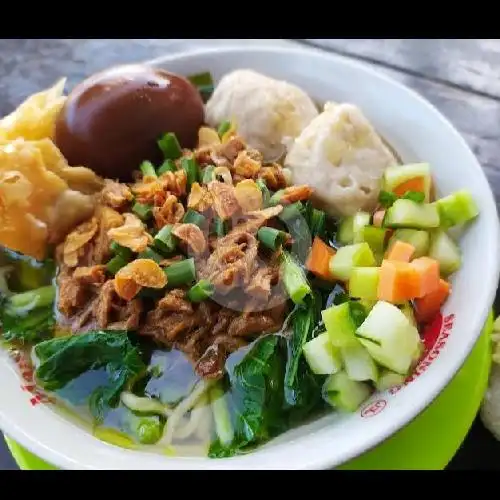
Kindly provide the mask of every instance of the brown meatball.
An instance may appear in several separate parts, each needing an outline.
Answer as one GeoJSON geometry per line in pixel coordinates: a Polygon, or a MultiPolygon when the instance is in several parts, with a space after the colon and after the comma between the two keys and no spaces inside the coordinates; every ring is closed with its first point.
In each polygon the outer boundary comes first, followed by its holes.
{"type": "Polygon", "coordinates": [[[126,65],[112,68],[94,75],[79,84],[69,95],[56,123],[54,141],[71,166],[82,165],[90,168],[101,176],[129,180],[133,170],[137,169],[143,160],[161,162],[161,153],[157,145],[158,138],[165,132],[175,133],[182,147],[193,148],[196,144],[198,130],[204,120],[204,106],[198,90],[184,77],[143,65],[126,65]]]}

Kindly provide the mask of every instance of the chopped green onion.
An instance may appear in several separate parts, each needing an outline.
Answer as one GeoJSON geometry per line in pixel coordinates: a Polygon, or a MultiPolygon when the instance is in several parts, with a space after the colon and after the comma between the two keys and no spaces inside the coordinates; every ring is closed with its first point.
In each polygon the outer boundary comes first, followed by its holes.
{"type": "Polygon", "coordinates": [[[193,183],[198,181],[199,177],[199,169],[195,159],[186,157],[181,160],[181,167],[185,170],[187,177],[187,185],[190,187],[193,183]]]}
{"type": "Polygon", "coordinates": [[[167,276],[167,286],[171,288],[180,286],[188,284],[192,282],[196,279],[196,271],[193,257],[182,261],[176,262],[165,268],[164,271],[167,276]]]}
{"type": "Polygon", "coordinates": [[[177,169],[175,163],[172,159],[166,159],[160,167],[159,167],[158,171],[158,175],[162,175],[166,173],[167,172],[175,172],[177,169]]]}
{"type": "Polygon", "coordinates": [[[276,250],[283,245],[287,238],[287,234],[284,232],[271,227],[264,226],[259,229],[257,235],[258,238],[263,245],[272,250],[276,250]]]}
{"type": "Polygon", "coordinates": [[[213,86],[214,84],[213,78],[210,72],[201,72],[203,73],[199,73],[188,76],[187,79],[194,85],[198,87],[203,86],[213,86]]]}
{"type": "Polygon", "coordinates": [[[146,160],[145,162],[144,160],[140,166],[140,169],[143,175],[143,177],[149,176],[150,177],[157,177],[156,171],[154,166],[151,162],[146,160]]]}
{"type": "Polygon", "coordinates": [[[187,293],[187,298],[192,302],[201,302],[207,299],[212,296],[215,291],[215,286],[206,279],[202,279],[195,284],[187,293]]]}
{"type": "Polygon", "coordinates": [[[115,275],[118,271],[126,265],[127,265],[128,261],[121,256],[120,255],[115,255],[111,260],[110,259],[106,265],[106,269],[111,275],[115,275]]]}
{"type": "Polygon", "coordinates": [[[131,412],[128,415],[127,426],[132,432],[140,444],[150,445],[155,444],[162,437],[162,424],[159,417],[156,415],[144,415],[138,416],[131,412]]]}
{"type": "Polygon", "coordinates": [[[196,211],[191,209],[188,209],[184,216],[183,221],[183,223],[187,223],[185,224],[191,223],[196,225],[201,228],[205,225],[207,220],[203,215],[196,211]]]}
{"type": "Polygon", "coordinates": [[[170,253],[174,251],[176,247],[177,243],[177,239],[172,233],[173,225],[169,224],[163,227],[154,237],[154,246],[159,250],[164,253],[170,253]]]}
{"type": "Polygon", "coordinates": [[[133,256],[133,251],[128,248],[121,245],[114,241],[113,241],[110,246],[110,250],[116,255],[118,255],[128,261],[132,260],[133,256]]]}
{"type": "Polygon", "coordinates": [[[35,308],[48,306],[54,302],[55,296],[55,287],[51,285],[16,294],[9,297],[7,304],[7,308],[13,308],[18,310],[23,309],[30,310],[35,308]]]}
{"type": "Polygon", "coordinates": [[[265,207],[269,206],[270,198],[271,198],[271,194],[268,188],[265,180],[261,178],[256,179],[256,183],[261,191],[263,199],[263,206],[265,207]]]}
{"type": "Polygon", "coordinates": [[[284,188],[280,190],[276,191],[271,197],[269,200],[269,205],[272,206],[279,204],[279,203],[284,192],[284,188]]]}
{"type": "Polygon", "coordinates": [[[137,202],[133,205],[132,210],[140,219],[144,221],[149,219],[152,215],[152,206],[147,204],[144,204],[137,202]]]}
{"type": "Polygon", "coordinates": [[[169,159],[173,160],[177,159],[181,156],[182,152],[180,145],[175,134],[169,132],[163,135],[163,137],[158,140],[158,146],[162,151],[165,159],[169,159]]]}
{"type": "Polygon", "coordinates": [[[283,260],[281,266],[281,274],[285,288],[292,301],[296,304],[303,304],[305,296],[312,292],[311,288],[301,267],[297,264],[289,253],[283,251],[283,260]]]}
{"type": "Polygon", "coordinates": [[[202,174],[202,183],[206,185],[215,180],[215,166],[213,165],[208,165],[203,169],[202,174]]]}
{"type": "Polygon", "coordinates": [[[155,261],[156,263],[160,263],[164,258],[163,256],[156,252],[152,249],[148,247],[148,248],[139,254],[138,253],[138,258],[145,259],[149,259],[155,261]]]}
{"type": "Polygon", "coordinates": [[[300,202],[296,202],[292,204],[285,206],[281,212],[278,217],[282,220],[286,222],[294,219],[302,217],[303,206],[300,202]]]}
{"type": "Polygon", "coordinates": [[[326,221],[326,214],[324,211],[312,208],[310,214],[309,222],[309,226],[311,231],[311,237],[319,236],[321,237],[325,231],[326,221]]]}
{"type": "Polygon", "coordinates": [[[220,138],[222,138],[226,132],[227,133],[230,130],[231,126],[231,122],[229,121],[223,121],[218,128],[218,131],[217,131],[220,138]]]}
{"type": "Polygon", "coordinates": [[[190,82],[195,86],[201,95],[205,104],[212,94],[214,90],[214,82],[212,76],[208,71],[203,73],[197,74],[187,77],[190,82]]]}
{"type": "Polygon", "coordinates": [[[293,240],[293,252],[302,263],[305,260],[310,250],[311,244],[311,235],[309,227],[303,214],[304,210],[304,206],[301,202],[297,202],[290,205],[285,206],[281,213],[277,217],[286,225],[286,230],[291,236],[293,240]]]}
{"type": "Polygon", "coordinates": [[[226,235],[228,231],[228,221],[223,221],[220,217],[216,216],[213,220],[211,229],[210,234],[214,234],[218,236],[218,237],[222,237],[226,235]]]}

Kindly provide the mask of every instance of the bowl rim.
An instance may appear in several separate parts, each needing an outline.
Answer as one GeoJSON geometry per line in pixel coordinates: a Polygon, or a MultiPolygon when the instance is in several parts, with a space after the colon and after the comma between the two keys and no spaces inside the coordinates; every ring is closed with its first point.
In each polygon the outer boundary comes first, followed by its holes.
{"type": "MultiPolygon", "coordinates": [[[[236,54],[247,55],[271,54],[277,57],[284,55],[292,58],[305,56],[326,62],[334,60],[336,64],[347,66],[356,71],[367,74],[408,95],[418,107],[426,109],[427,114],[440,124],[454,140],[457,146],[469,156],[468,162],[473,166],[484,185],[482,189],[483,203],[486,207],[492,244],[488,249],[490,256],[500,256],[500,228],[496,203],[490,185],[480,164],[463,137],[445,116],[434,106],[417,92],[387,75],[359,61],[340,55],[324,52],[314,48],[271,46],[248,47],[235,44],[231,46],[189,49],[146,61],[141,64],[163,64],[174,61],[178,62],[215,54],[222,55],[236,54]]],[[[487,318],[496,293],[500,271],[500,258],[490,258],[493,267],[488,275],[484,277],[484,291],[477,311],[469,327],[475,333],[465,342],[461,342],[459,350],[450,362],[441,368],[440,377],[422,398],[412,405],[405,405],[398,418],[394,419],[379,432],[355,442],[343,455],[340,461],[331,454],[323,453],[314,454],[302,453],[302,459],[293,461],[293,468],[308,469],[328,468],[345,462],[376,446],[419,415],[436,397],[457,373],[474,346],[487,318]]],[[[52,447],[36,438],[36,433],[20,427],[7,416],[7,412],[0,411],[0,428],[10,437],[39,457],[58,467],[68,469],[94,469],[99,468],[87,459],[78,459],[79,452],[74,452],[72,457],[59,453],[56,446],[58,438],[51,438],[52,447]]],[[[144,460],[145,464],[141,468],[182,469],[192,469],[195,464],[207,469],[237,469],[262,467],[259,463],[256,453],[235,458],[214,460],[208,458],[186,459],[159,455],[144,460]]],[[[105,452],[105,458],[115,457],[121,466],[131,469],[136,467],[141,460],[137,452],[112,446],[105,452]]],[[[279,449],[300,453],[302,438],[280,445],[272,456],[283,456],[279,449]]],[[[290,468],[281,464],[271,465],[266,461],[266,468],[290,468]]],[[[310,441],[320,442],[318,435],[323,431],[316,431],[310,441]]],[[[151,454],[139,452],[141,457],[147,458],[151,454]]],[[[88,439],[95,439],[87,430],[88,439]]],[[[101,458],[99,467],[104,465],[105,460],[101,458]]]]}

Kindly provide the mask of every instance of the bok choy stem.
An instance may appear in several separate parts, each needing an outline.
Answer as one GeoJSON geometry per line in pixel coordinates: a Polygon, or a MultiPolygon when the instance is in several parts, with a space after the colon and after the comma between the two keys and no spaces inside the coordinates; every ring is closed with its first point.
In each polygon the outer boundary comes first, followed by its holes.
{"type": "Polygon", "coordinates": [[[222,445],[226,446],[230,445],[234,438],[234,429],[232,424],[229,410],[224,392],[219,383],[210,388],[209,395],[215,423],[216,433],[222,445]]]}
{"type": "Polygon", "coordinates": [[[55,298],[55,286],[49,285],[25,292],[12,295],[8,300],[7,306],[11,312],[21,312],[25,310],[44,307],[51,305],[55,298]]]}

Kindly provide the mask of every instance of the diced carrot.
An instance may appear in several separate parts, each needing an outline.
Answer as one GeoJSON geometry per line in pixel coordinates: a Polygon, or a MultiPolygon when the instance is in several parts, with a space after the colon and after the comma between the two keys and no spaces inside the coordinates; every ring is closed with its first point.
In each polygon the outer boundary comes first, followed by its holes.
{"type": "Polygon", "coordinates": [[[420,288],[420,276],[416,268],[407,262],[383,260],[380,270],[379,284],[377,293],[378,299],[392,303],[397,304],[413,299],[418,295],[420,288]]]}
{"type": "Polygon", "coordinates": [[[322,241],[319,237],[315,237],[310,252],[306,261],[306,268],[315,275],[326,280],[334,280],[330,272],[329,265],[330,259],[336,254],[335,250],[322,241]]]}
{"type": "Polygon", "coordinates": [[[387,252],[386,257],[387,260],[393,261],[410,262],[411,258],[415,251],[415,247],[409,243],[400,240],[396,240],[391,246],[387,252]]]}
{"type": "Polygon", "coordinates": [[[373,225],[376,227],[382,227],[383,220],[385,215],[385,210],[377,210],[373,215],[373,225]]]}
{"type": "Polygon", "coordinates": [[[425,193],[425,179],[422,177],[417,177],[406,181],[394,188],[393,192],[398,196],[402,196],[408,191],[425,193]]]}
{"type": "Polygon", "coordinates": [[[414,304],[415,314],[416,318],[419,323],[426,323],[432,320],[439,312],[442,306],[447,299],[451,291],[450,284],[444,280],[440,279],[438,288],[421,298],[415,299],[414,304]]]}
{"type": "Polygon", "coordinates": [[[439,288],[440,278],[440,270],[438,261],[428,257],[420,257],[412,261],[411,265],[416,269],[420,276],[420,290],[417,298],[425,296],[439,288]]]}

